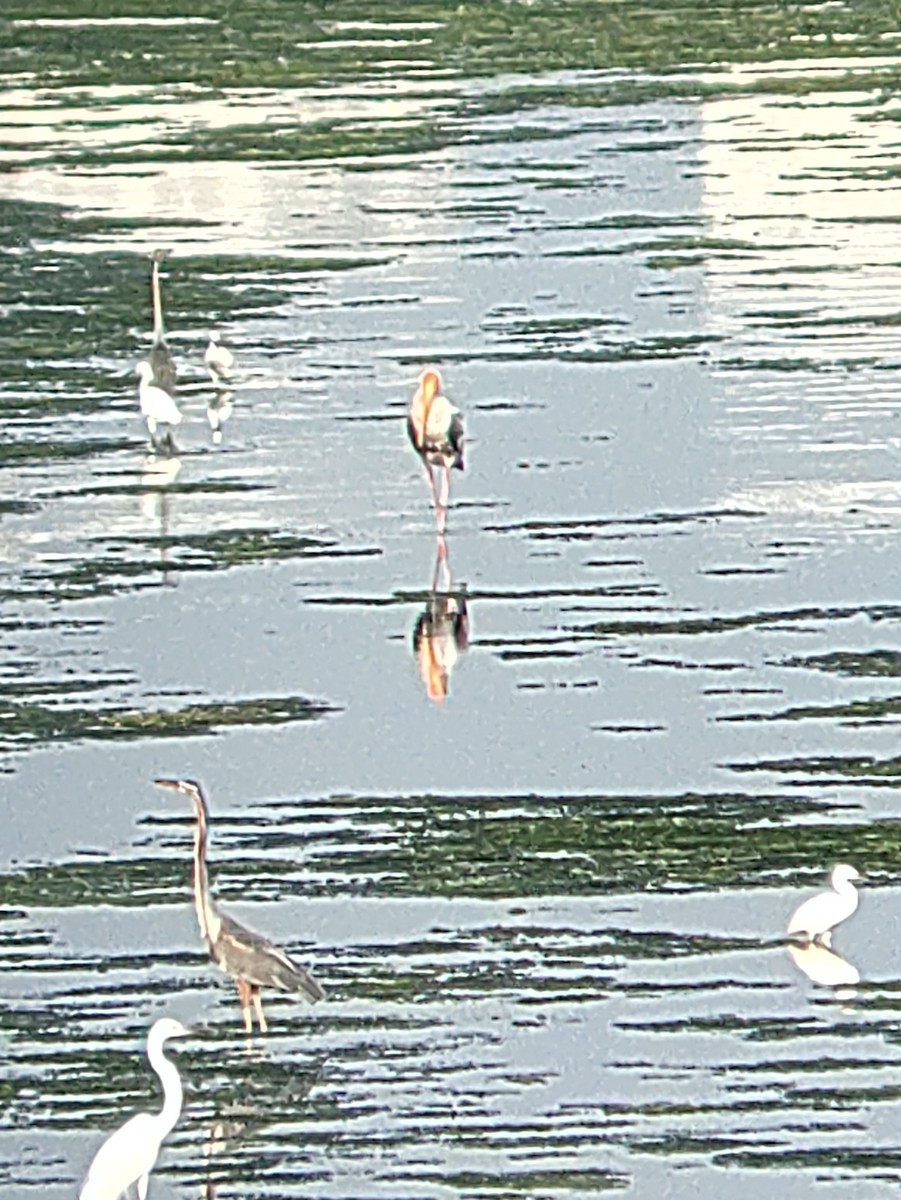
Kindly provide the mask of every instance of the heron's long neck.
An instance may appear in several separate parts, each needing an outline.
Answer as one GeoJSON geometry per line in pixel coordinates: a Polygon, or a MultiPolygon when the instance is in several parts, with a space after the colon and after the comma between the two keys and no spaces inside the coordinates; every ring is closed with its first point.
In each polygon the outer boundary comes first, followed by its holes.
{"type": "Polygon", "coordinates": [[[852,880],[845,879],[840,882],[839,886],[834,889],[845,899],[849,906],[852,913],[855,910],[859,902],[859,896],[852,880]]]}
{"type": "Polygon", "coordinates": [[[159,275],[159,263],[154,259],[152,266],[151,284],[154,319],[154,343],[159,343],[163,341],[165,336],[163,321],[159,275]]]}
{"type": "Polygon", "coordinates": [[[161,1129],[161,1140],[175,1125],[183,1106],[183,1088],[177,1068],[163,1053],[163,1047],[154,1047],[155,1053],[149,1053],[151,1064],[159,1077],[164,1092],[164,1102],[161,1111],[155,1118],[161,1129]]]}
{"type": "Polygon", "coordinates": [[[197,821],[195,833],[194,852],[194,893],[195,907],[201,934],[209,943],[215,941],[219,931],[219,919],[211,902],[209,894],[209,885],[206,864],[207,840],[207,816],[204,804],[199,799],[195,804],[197,821]]]}

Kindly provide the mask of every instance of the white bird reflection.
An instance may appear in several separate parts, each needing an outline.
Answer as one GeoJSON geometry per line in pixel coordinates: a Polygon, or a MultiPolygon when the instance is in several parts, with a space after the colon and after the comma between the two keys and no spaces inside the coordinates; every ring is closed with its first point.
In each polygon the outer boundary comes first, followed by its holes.
{"type": "Polygon", "coordinates": [[[207,417],[212,433],[212,442],[217,445],[222,442],[222,427],[231,416],[233,412],[233,391],[224,389],[219,389],[209,399],[207,405],[207,417]]]}
{"type": "Polygon", "coordinates": [[[447,696],[452,673],[459,657],[468,648],[470,623],[465,586],[454,592],[449,559],[444,538],[439,536],[439,545],[429,598],[425,607],[419,615],[413,633],[413,647],[419,666],[421,678],[428,697],[433,703],[441,704],[447,696]]]}
{"type": "Polygon", "coordinates": [[[815,984],[836,989],[836,998],[843,1000],[851,999],[855,994],[854,989],[860,981],[859,971],[849,962],[834,951],[816,942],[811,942],[803,947],[790,942],[788,949],[795,966],[800,970],[815,984]]]}

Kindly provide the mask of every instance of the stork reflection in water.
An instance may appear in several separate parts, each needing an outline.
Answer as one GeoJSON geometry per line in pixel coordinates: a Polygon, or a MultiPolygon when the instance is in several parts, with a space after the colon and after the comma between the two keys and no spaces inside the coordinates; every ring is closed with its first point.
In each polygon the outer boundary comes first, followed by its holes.
{"type": "Polygon", "coordinates": [[[470,620],[465,585],[454,591],[447,548],[441,537],[431,585],[431,591],[425,607],[418,617],[413,634],[413,647],[428,698],[437,704],[442,703],[448,694],[450,678],[459,656],[467,650],[469,642],[470,620]]]}
{"type": "Polygon", "coordinates": [[[164,1103],[159,1114],[140,1113],[133,1116],[104,1142],[93,1159],[79,1193],[79,1200],[116,1200],[135,1184],[139,1200],[145,1200],[149,1184],[149,1175],[157,1160],[161,1144],[177,1122],[183,1103],[183,1089],[177,1068],[163,1053],[165,1042],[172,1038],[189,1036],[192,1031],[173,1018],[161,1018],[154,1023],[148,1036],[147,1056],[163,1087],[164,1103]]]}
{"type": "Polygon", "coordinates": [[[167,249],[156,249],[151,256],[151,291],[153,315],[153,340],[151,349],[147,357],[151,368],[153,383],[173,396],[176,388],[176,366],[165,337],[159,270],[160,264],[172,253],[167,249]]]}
{"type": "Polygon", "coordinates": [[[423,462],[434,501],[437,527],[440,539],[439,553],[447,553],[443,542],[449,498],[451,468],[464,469],[463,447],[464,431],[460,414],[444,394],[441,376],[436,368],[430,367],[422,372],[408,411],[407,430],[411,443],[423,462]],[[442,470],[440,492],[435,480],[433,466],[442,470]]]}
{"type": "Polygon", "coordinates": [[[268,1026],[262,1009],[261,988],[268,987],[290,992],[301,992],[310,1003],[322,999],[325,994],[321,986],[283,951],[265,937],[247,928],[221,911],[210,896],[206,865],[207,837],[209,814],[205,797],[199,784],[191,780],[158,778],[154,783],[188,796],[193,803],[196,817],[193,884],[195,907],[201,935],[207,944],[211,959],[236,981],[246,1032],[251,1036],[253,1027],[251,1003],[256,1013],[261,1033],[266,1033],[268,1026]]]}

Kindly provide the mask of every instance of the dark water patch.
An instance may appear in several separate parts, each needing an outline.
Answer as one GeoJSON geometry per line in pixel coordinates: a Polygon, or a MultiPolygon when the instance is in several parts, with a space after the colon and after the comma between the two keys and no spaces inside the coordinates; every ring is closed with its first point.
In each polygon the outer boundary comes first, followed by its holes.
{"type": "Polygon", "coordinates": [[[901,675],[901,652],[886,648],[856,651],[837,651],[824,654],[804,656],[793,656],[782,661],[784,666],[825,672],[850,678],[859,677],[879,677],[894,678],[901,675]]]}
{"type": "MultiPolygon", "coordinates": [[[[226,24],[212,8],[192,13],[190,24],[170,0],[157,0],[153,13],[127,23],[96,19],[95,11],[45,4],[40,22],[19,2],[11,4],[0,40],[0,68],[6,73],[37,69],[41,86],[74,87],[93,81],[132,86],[135,61],[143,62],[147,84],[181,83],[187,75],[201,87],[280,87],[389,78],[403,71],[414,77],[481,77],[499,74],[537,75],[556,71],[634,69],[653,74],[685,64],[756,63],[797,59],[799,30],[793,15],[777,4],[761,3],[730,11],[725,21],[720,10],[694,6],[678,13],[665,3],[609,5],[599,28],[595,6],[585,0],[564,7],[546,3],[530,6],[527,18],[495,0],[480,5],[477,13],[464,8],[451,11],[435,1],[381,6],[375,27],[371,10],[353,2],[342,7],[340,25],[326,9],[297,15],[285,0],[271,4],[264,13],[254,8],[230,14],[226,24]]],[[[897,32],[890,13],[874,0],[861,0],[860,6],[837,5],[819,9],[811,19],[803,53],[811,61],[808,71],[779,79],[779,90],[806,89],[811,77],[822,79],[815,62],[844,53],[858,58],[885,54],[885,37],[897,32]]],[[[773,87],[764,68],[760,77],[746,76],[740,86],[773,87]]]]}
{"type": "MultiPolygon", "coordinates": [[[[134,707],[111,703],[93,708],[64,703],[51,704],[19,697],[0,700],[0,750],[21,751],[38,746],[81,743],[88,741],[114,741],[215,735],[230,727],[276,726],[303,720],[314,720],[341,710],[326,702],[294,696],[217,701],[204,697],[202,701],[175,707],[154,707],[150,704],[134,707]]],[[[85,690],[77,684],[73,690],[80,694],[85,690]]]]}
{"type": "MultiPolygon", "coordinates": [[[[799,755],[789,758],[763,758],[753,761],[735,761],[725,764],[730,770],[738,772],[769,772],[788,775],[808,781],[822,777],[828,778],[844,786],[871,787],[877,785],[881,787],[896,787],[895,780],[901,773],[901,760],[894,758],[882,758],[858,755],[799,755]]],[[[880,823],[876,828],[875,837],[882,837],[883,827],[880,823]]]]}
{"type": "MultiPolygon", "coordinates": [[[[759,887],[776,872],[789,877],[809,863],[859,859],[892,879],[897,873],[891,857],[901,836],[893,823],[850,819],[855,809],[802,798],[763,797],[737,794],[628,797],[408,797],[355,799],[327,810],[354,818],[346,833],[323,824],[317,811],[306,806],[300,826],[296,812],[268,804],[266,829],[252,828],[238,840],[233,816],[217,823],[215,834],[222,857],[217,883],[223,896],[272,899],[272,888],[301,887],[314,896],[338,877],[352,894],[500,897],[507,895],[569,894],[606,896],[618,892],[664,892],[705,887],[759,887]],[[841,825],[829,826],[830,814],[843,811],[841,825]],[[279,855],[279,861],[259,857],[262,848],[279,855]],[[304,863],[299,871],[292,865],[299,855],[304,863]]],[[[165,837],[161,843],[168,851],[176,844],[165,837]]],[[[188,855],[183,833],[177,841],[188,855]]]]}

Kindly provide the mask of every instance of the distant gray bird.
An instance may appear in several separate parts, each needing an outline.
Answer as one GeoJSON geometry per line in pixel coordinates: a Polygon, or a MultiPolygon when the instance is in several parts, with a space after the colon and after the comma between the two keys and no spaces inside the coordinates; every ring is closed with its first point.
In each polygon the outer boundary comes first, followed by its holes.
{"type": "Polygon", "coordinates": [[[153,374],[150,363],[145,359],[137,364],[136,373],[140,377],[139,390],[139,400],[141,412],[146,420],[152,443],[155,448],[166,446],[171,450],[175,449],[171,428],[181,423],[182,416],[172,395],[152,382],[153,374]],[[170,427],[162,438],[156,439],[158,425],[165,425],[170,427]]]}
{"type": "Polygon", "coordinates": [[[809,941],[831,948],[831,933],[834,928],[853,914],[858,907],[859,897],[853,882],[861,878],[855,867],[841,862],[835,866],[830,875],[831,891],[826,891],[810,898],[801,904],[790,919],[787,931],[789,935],[801,935],[809,941]]]}
{"type": "Polygon", "coordinates": [[[156,249],[151,256],[151,288],[154,326],[152,347],[148,355],[148,361],[151,367],[153,382],[167,392],[174,394],[176,386],[176,369],[175,362],[165,338],[159,274],[159,264],[172,253],[167,249],[156,249]]]}
{"type": "Polygon", "coordinates": [[[435,504],[437,526],[439,535],[444,534],[449,496],[451,467],[464,470],[463,448],[464,432],[460,414],[443,393],[441,376],[437,368],[426,368],[419,377],[417,389],[412,399],[408,413],[407,430],[411,443],[424,464],[435,504]],[[440,467],[443,472],[441,493],[436,487],[432,466],[440,467]]]}
{"type": "Polygon", "coordinates": [[[210,331],[209,342],[204,355],[204,361],[215,385],[229,379],[235,361],[233,355],[219,340],[219,334],[210,331]]]}
{"type": "Polygon", "coordinates": [[[246,1032],[251,1036],[253,1027],[251,1003],[255,1009],[261,1033],[266,1033],[268,1026],[263,1012],[260,989],[266,987],[292,992],[301,992],[310,1003],[324,998],[325,992],[319,984],[284,952],[265,937],[248,929],[221,911],[210,897],[206,865],[207,837],[209,814],[205,797],[199,784],[193,780],[159,778],[154,781],[157,785],[186,794],[194,805],[196,820],[194,852],[194,901],[200,932],[207,944],[212,961],[234,978],[238,990],[246,1032]]]}
{"type": "Polygon", "coordinates": [[[104,1142],[93,1159],[79,1193],[79,1200],[117,1200],[133,1185],[137,1185],[138,1200],[145,1200],[149,1184],[149,1175],[157,1160],[162,1142],[177,1122],[183,1103],[183,1089],[177,1068],[163,1053],[165,1042],[172,1038],[189,1036],[192,1031],[173,1018],[161,1018],[154,1023],[148,1036],[147,1053],[150,1064],[163,1086],[164,1102],[159,1114],[140,1113],[133,1116],[104,1142]]]}

